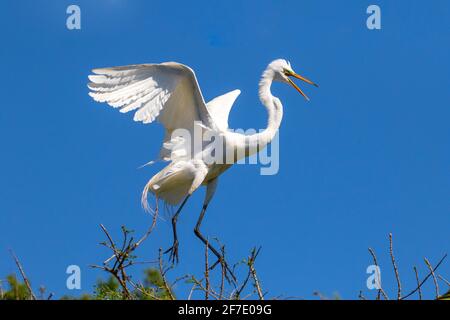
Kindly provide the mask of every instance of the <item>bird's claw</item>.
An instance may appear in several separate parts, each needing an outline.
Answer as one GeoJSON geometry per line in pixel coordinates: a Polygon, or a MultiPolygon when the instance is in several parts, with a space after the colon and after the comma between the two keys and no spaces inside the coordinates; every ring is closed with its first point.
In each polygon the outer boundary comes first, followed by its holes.
{"type": "Polygon", "coordinates": [[[173,264],[178,264],[179,260],[178,251],[178,244],[179,246],[178,240],[174,240],[172,247],[171,247],[164,252],[164,254],[170,253],[169,259],[172,263],[173,264]]]}

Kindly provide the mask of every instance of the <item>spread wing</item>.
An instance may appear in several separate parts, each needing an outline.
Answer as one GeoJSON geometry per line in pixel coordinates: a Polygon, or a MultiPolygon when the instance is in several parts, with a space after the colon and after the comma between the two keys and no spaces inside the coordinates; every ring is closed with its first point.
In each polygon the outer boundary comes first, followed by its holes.
{"type": "Polygon", "coordinates": [[[228,129],[228,120],[230,111],[235,101],[241,92],[240,90],[234,90],[223,95],[217,97],[206,104],[207,108],[214,122],[219,129],[224,131],[228,129]]]}
{"type": "Polygon", "coordinates": [[[170,132],[178,128],[193,129],[195,121],[199,121],[209,127],[213,127],[214,123],[206,106],[193,70],[187,66],[173,62],[158,64],[146,64],[96,69],[92,70],[94,74],[88,77],[91,82],[87,85],[91,91],[89,94],[95,101],[107,103],[111,106],[118,109],[123,113],[134,111],[134,120],[146,123],[152,123],[155,119],[163,124],[166,129],[166,136],[170,136],[170,132]]]}

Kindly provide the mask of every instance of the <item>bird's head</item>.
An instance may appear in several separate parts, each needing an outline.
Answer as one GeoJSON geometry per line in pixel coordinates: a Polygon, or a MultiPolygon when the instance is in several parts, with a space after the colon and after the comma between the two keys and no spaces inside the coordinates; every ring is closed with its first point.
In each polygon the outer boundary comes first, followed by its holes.
{"type": "Polygon", "coordinates": [[[306,78],[296,73],[292,68],[290,62],[284,59],[278,59],[273,61],[269,64],[268,68],[274,72],[274,80],[282,82],[289,84],[295,88],[306,100],[310,100],[307,96],[293,81],[290,77],[296,78],[314,86],[318,88],[318,85],[306,78]]]}

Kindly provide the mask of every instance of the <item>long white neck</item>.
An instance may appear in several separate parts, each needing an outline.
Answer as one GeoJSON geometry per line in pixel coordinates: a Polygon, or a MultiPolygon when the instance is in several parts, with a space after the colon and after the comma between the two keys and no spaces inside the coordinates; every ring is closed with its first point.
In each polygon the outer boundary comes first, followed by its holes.
{"type": "Polygon", "coordinates": [[[264,72],[259,83],[259,98],[261,102],[267,110],[268,114],[268,120],[266,129],[260,133],[256,134],[261,149],[270,143],[280,127],[283,115],[283,108],[280,100],[276,97],[272,95],[271,90],[271,86],[275,75],[273,69],[268,68],[264,72]]]}
{"type": "Polygon", "coordinates": [[[263,130],[257,133],[249,135],[246,135],[235,133],[229,135],[230,139],[229,141],[232,148],[237,151],[238,156],[234,159],[236,161],[244,157],[247,157],[256,153],[264,149],[272,140],[276,134],[280,126],[283,115],[283,109],[280,100],[271,94],[271,85],[274,79],[275,74],[271,68],[267,68],[264,72],[259,83],[259,96],[260,100],[267,110],[268,118],[267,127],[263,130]]]}

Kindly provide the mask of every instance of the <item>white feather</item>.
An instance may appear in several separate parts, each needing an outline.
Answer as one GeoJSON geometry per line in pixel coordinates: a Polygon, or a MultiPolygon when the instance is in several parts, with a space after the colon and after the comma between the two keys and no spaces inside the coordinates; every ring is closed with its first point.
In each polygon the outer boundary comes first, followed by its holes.
{"type": "MultiPolygon", "coordinates": [[[[148,208],[148,193],[154,194],[157,199],[163,199],[167,204],[174,205],[179,203],[188,195],[192,194],[201,184],[209,185],[205,202],[210,200],[217,184],[217,177],[231,166],[231,164],[212,163],[207,165],[190,152],[193,143],[181,137],[172,137],[172,133],[177,129],[187,129],[195,140],[194,133],[197,125],[203,130],[210,130],[225,137],[226,149],[247,157],[255,150],[261,150],[273,139],[280,125],[283,114],[283,110],[280,100],[272,95],[270,89],[273,81],[282,81],[286,69],[292,70],[290,64],[281,58],[272,62],[264,72],[259,85],[259,97],[268,112],[268,126],[264,131],[251,135],[245,135],[228,130],[228,119],[230,111],[241,90],[235,90],[215,98],[206,105],[193,70],[186,66],[173,62],[158,64],[147,64],[97,69],[89,77],[90,96],[97,101],[106,103],[124,113],[135,111],[134,120],[149,123],[157,120],[165,126],[166,131],[160,155],[160,159],[173,161],[146,183],[142,196],[143,207],[148,208]]],[[[206,151],[206,143],[200,152],[206,151]]]]}
{"type": "Polygon", "coordinates": [[[237,98],[241,92],[241,91],[237,89],[217,97],[207,103],[207,108],[216,125],[220,130],[225,131],[228,129],[228,122],[229,114],[234,103],[237,98]]]}

